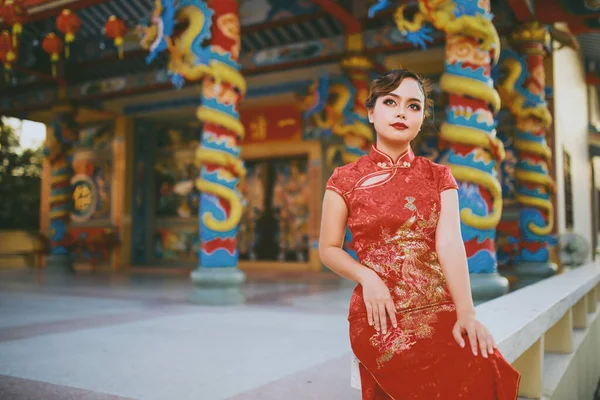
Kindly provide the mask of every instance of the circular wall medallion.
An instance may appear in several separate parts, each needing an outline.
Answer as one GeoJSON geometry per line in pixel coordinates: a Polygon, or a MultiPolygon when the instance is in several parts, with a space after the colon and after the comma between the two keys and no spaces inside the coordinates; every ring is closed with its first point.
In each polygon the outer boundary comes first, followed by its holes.
{"type": "Polygon", "coordinates": [[[97,196],[98,196],[96,187],[91,177],[84,174],[78,174],[72,178],[71,182],[73,189],[73,209],[71,215],[71,219],[75,222],[84,222],[89,220],[95,212],[97,207],[97,196]]]}

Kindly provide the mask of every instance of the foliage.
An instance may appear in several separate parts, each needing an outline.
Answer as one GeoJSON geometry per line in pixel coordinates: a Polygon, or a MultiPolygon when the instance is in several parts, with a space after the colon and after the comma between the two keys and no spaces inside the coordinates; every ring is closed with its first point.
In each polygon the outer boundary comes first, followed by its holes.
{"type": "Polygon", "coordinates": [[[41,149],[20,149],[19,138],[13,127],[4,124],[0,117],[0,229],[16,229],[39,230],[41,189],[41,179],[43,155],[41,149]]]}

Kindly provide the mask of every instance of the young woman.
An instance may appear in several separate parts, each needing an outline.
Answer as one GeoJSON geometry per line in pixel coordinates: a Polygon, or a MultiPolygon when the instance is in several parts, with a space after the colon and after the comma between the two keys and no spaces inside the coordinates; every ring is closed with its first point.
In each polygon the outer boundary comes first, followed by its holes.
{"type": "Polygon", "coordinates": [[[327,183],[323,204],[319,249],[322,262],[336,273],[358,283],[351,300],[349,313],[350,339],[353,351],[359,361],[363,400],[404,399],[428,400],[433,399],[516,400],[520,375],[500,354],[489,331],[477,320],[471,294],[465,249],[461,237],[457,185],[449,168],[413,154],[409,143],[418,135],[431,102],[425,82],[416,74],[400,68],[381,76],[372,83],[367,103],[369,119],[377,133],[377,142],[367,155],[352,163],[336,169],[327,183]],[[354,246],[360,262],[356,261],[342,249],[346,224],[352,232],[354,246]]]}

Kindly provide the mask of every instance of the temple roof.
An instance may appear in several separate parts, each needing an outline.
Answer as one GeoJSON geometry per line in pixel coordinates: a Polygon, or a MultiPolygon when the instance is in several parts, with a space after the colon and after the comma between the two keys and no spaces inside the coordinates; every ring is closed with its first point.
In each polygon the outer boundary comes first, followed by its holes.
{"type": "MultiPolygon", "coordinates": [[[[58,80],[51,75],[52,68],[49,56],[42,50],[41,41],[50,32],[57,32],[55,18],[66,7],[81,17],[82,25],[70,50],[70,58],[62,61],[62,73],[59,78],[69,85],[95,84],[99,81],[121,77],[128,79],[146,79],[153,74],[158,77],[165,70],[168,62],[166,53],[160,56],[150,64],[146,63],[147,52],[141,48],[135,27],[151,17],[155,0],[23,0],[29,12],[29,20],[24,24],[19,57],[8,83],[0,75],[0,109],[2,109],[2,97],[31,92],[49,90],[56,87],[58,80]],[[104,25],[112,14],[126,21],[129,31],[125,39],[123,59],[119,59],[113,41],[104,35],[104,25]]],[[[324,9],[315,4],[322,2],[309,0],[292,2],[285,0],[240,0],[241,38],[241,62],[245,76],[307,65],[307,60],[312,65],[339,60],[343,56],[345,27],[341,18],[329,9],[324,9]],[[309,59],[306,54],[284,60],[268,61],[273,52],[281,54],[293,52],[314,52],[309,59]]],[[[326,0],[339,7],[358,22],[365,32],[365,53],[370,56],[415,49],[398,31],[393,22],[393,8],[382,11],[372,19],[367,18],[367,2],[351,0],[326,0]]],[[[521,20],[531,17],[535,2],[523,0],[492,0],[492,11],[495,17],[494,21],[500,33],[506,33],[521,20]]],[[[586,33],[579,36],[583,52],[591,69],[600,64],[600,33],[586,33]]],[[[443,45],[443,35],[434,35],[432,46],[443,45]]]]}

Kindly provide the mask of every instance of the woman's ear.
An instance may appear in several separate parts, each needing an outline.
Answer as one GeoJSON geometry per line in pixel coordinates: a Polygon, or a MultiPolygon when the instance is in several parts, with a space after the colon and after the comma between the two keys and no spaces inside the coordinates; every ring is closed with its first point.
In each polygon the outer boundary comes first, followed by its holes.
{"type": "Polygon", "coordinates": [[[370,123],[373,123],[373,109],[369,108],[368,111],[368,119],[370,123]]]}

